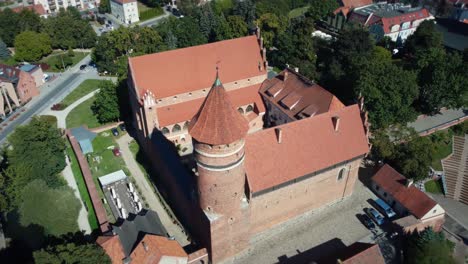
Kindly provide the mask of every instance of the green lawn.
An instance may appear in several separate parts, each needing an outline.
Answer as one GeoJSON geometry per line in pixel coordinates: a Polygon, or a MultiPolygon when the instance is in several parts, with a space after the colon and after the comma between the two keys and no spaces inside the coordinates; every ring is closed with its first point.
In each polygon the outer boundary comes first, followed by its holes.
{"type": "Polygon", "coordinates": [[[71,161],[71,166],[74,176],[76,182],[83,202],[86,205],[88,213],[88,220],[92,230],[98,229],[99,227],[93,206],[83,176],[77,160],[76,156],[68,142],[67,143],[67,154],[71,161]]]}
{"type": "Polygon", "coordinates": [[[289,12],[288,16],[290,19],[298,17],[302,15],[308,11],[309,7],[310,6],[307,6],[303,7],[294,9],[289,12]]]}
{"type": "Polygon", "coordinates": [[[139,17],[140,21],[145,21],[164,14],[162,7],[157,6],[159,7],[152,8],[145,5],[143,3],[137,2],[138,4],[139,17]]]}
{"type": "Polygon", "coordinates": [[[453,132],[450,130],[443,130],[435,133],[430,136],[432,141],[433,141],[434,153],[432,160],[433,160],[431,165],[433,169],[440,171],[442,170],[442,167],[441,160],[445,158],[452,153],[452,138],[453,132]]]}
{"type": "MultiPolygon", "coordinates": [[[[50,65],[50,68],[46,71],[53,72],[61,72],[62,70],[55,67],[54,63],[55,57],[62,55],[64,56],[67,55],[67,51],[62,51],[64,52],[57,52],[50,55],[42,59],[41,62],[46,63],[49,65],[50,65]]],[[[72,67],[75,65],[90,53],[88,52],[74,52],[75,56],[72,57],[72,65],[69,66],[72,67]]]]}
{"type": "Polygon", "coordinates": [[[426,191],[431,193],[442,194],[443,192],[441,182],[440,180],[436,181],[432,180],[425,182],[425,187],[426,191]]]}
{"type": "Polygon", "coordinates": [[[64,108],[69,105],[70,105],[77,100],[93,91],[97,90],[99,85],[99,84],[103,82],[103,80],[97,80],[90,79],[83,81],[78,87],[65,97],[60,103],[60,104],[64,105],[64,108]]]}
{"type": "Polygon", "coordinates": [[[92,97],[79,105],[70,112],[66,118],[66,122],[67,128],[71,128],[78,127],[85,124],[90,128],[94,128],[103,125],[98,120],[91,109],[91,107],[96,97],[92,97]]]}

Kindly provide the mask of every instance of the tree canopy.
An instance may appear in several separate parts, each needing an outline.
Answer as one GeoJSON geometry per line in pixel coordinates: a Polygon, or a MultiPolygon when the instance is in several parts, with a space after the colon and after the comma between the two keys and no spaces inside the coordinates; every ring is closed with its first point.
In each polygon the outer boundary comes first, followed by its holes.
{"type": "Polygon", "coordinates": [[[405,257],[405,263],[438,264],[452,264],[456,263],[452,256],[453,248],[454,248],[453,244],[447,240],[442,232],[435,233],[432,228],[428,228],[423,231],[419,233],[414,233],[408,236],[406,240],[406,245],[404,257],[405,257]]]}
{"type": "Polygon", "coordinates": [[[51,45],[51,41],[48,35],[44,33],[39,33],[32,31],[24,31],[16,36],[14,45],[15,49],[15,60],[22,61],[35,62],[39,60],[44,56],[50,54],[52,51],[51,45]]]}
{"type": "Polygon", "coordinates": [[[115,84],[110,81],[104,81],[99,84],[99,92],[96,94],[96,98],[92,106],[92,110],[97,117],[100,122],[103,123],[115,121],[119,118],[120,114],[118,100],[117,92],[117,88],[115,84]]]}
{"type": "Polygon", "coordinates": [[[14,45],[15,37],[19,34],[24,31],[33,31],[38,32],[41,28],[41,23],[39,15],[27,9],[23,9],[21,12],[17,13],[8,8],[0,11],[0,37],[6,44],[6,45],[11,47],[14,45]]]}
{"type": "Polygon", "coordinates": [[[65,244],[61,244],[54,246],[50,246],[45,249],[38,250],[33,253],[35,264],[61,264],[65,263],[84,264],[93,264],[97,263],[104,264],[112,264],[110,259],[105,252],[101,247],[95,244],[86,244],[78,245],[72,242],[65,244]]]}
{"type": "Polygon", "coordinates": [[[5,43],[4,43],[1,38],[0,41],[0,59],[4,60],[10,58],[10,52],[7,47],[5,43]]]}

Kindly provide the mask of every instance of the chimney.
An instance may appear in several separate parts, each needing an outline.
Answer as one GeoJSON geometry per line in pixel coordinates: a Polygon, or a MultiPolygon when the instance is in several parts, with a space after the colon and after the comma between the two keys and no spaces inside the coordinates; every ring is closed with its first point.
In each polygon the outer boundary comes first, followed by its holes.
{"type": "Polygon", "coordinates": [[[340,117],[338,116],[333,116],[332,119],[333,126],[335,131],[338,131],[340,122],[340,117]]]}
{"type": "Polygon", "coordinates": [[[260,33],[261,35],[260,29],[257,24],[256,29],[256,36],[259,41],[260,39],[260,33]]]}
{"type": "Polygon", "coordinates": [[[297,67],[295,67],[294,70],[296,73],[299,73],[299,68],[297,67]]]}
{"type": "Polygon", "coordinates": [[[275,128],[275,131],[277,138],[278,143],[281,144],[282,142],[282,132],[281,128],[275,128]]]}
{"type": "Polygon", "coordinates": [[[264,47],[264,42],[263,37],[260,37],[260,42],[259,40],[260,48],[262,51],[264,47]]]}
{"type": "Polygon", "coordinates": [[[413,179],[406,179],[406,184],[405,185],[408,189],[413,183],[413,179]]]}
{"type": "Polygon", "coordinates": [[[142,245],[146,253],[147,251],[148,253],[148,247],[144,241],[142,241],[142,245]]]}
{"type": "Polygon", "coordinates": [[[266,59],[266,48],[263,48],[262,51],[262,56],[265,61],[266,59]]]}
{"type": "Polygon", "coordinates": [[[287,70],[285,70],[283,78],[283,82],[285,82],[287,80],[288,76],[288,74],[289,74],[287,70]]]}

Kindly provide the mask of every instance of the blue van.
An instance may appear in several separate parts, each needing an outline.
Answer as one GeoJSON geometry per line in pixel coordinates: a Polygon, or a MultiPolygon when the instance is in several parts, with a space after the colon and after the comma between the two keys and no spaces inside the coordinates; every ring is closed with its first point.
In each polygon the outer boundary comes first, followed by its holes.
{"type": "Polygon", "coordinates": [[[375,201],[379,208],[376,208],[380,211],[387,217],[390,218],[396,215],[396,214],[393,210],[385,201],[381,199],[380,199],[375,200],[375,201]]]}
{"type": "Polygon", "coordinates": [[[374,220],[377,224],[378,225],[382,225],[384,222],[384,218],[378,211],[373,208],[365,208],[364,210],[366,214],[374,220]]]}

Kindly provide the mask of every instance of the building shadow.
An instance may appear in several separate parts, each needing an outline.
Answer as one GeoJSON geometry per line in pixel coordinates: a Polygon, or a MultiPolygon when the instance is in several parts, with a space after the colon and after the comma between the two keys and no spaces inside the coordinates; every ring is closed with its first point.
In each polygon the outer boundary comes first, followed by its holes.
{"type": "Polygon", "coordinates": [[[375,173],[377,172],[378,168],[377,166],[368,166],[364,167],[360,167],[358,173],[358,178],[363,184],[369,188],[371,187],[371,180],[375,173]]]}
{"type": "Polygon", "coordinates": [[[336,259],[334,256],[335,253],[346,249],[346,245],[338,238],[334,238],[326,242],[315,247],[302,252],[298,250],[296,255],[289,257],[283,255],[278,257],[278,263],[283,264],[301,264],[324,263],[326,264],[331,263],[336,264],[336,259]]]}

